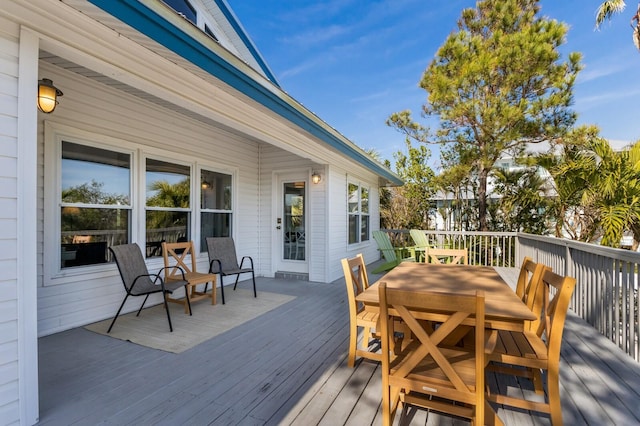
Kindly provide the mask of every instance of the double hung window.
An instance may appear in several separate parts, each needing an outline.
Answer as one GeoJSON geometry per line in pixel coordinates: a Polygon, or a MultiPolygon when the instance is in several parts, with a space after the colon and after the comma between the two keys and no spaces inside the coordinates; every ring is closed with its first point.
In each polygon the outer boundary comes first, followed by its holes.
{"type": "Polygon", "coordinates": [[[61,271],[74,267],[86,267],[111,262],[108,247],[137,241],[147,258],[162,256],[162,241],[171,242],[195,240],[202,252],[206,252],[206,237],[232,236],[233,204],[233,173],[215,169],[185,157],[176,160],[159,157],[140,146],[123,141],[108,144],[97,142],[101,136],[80,141],[74,138],[56,134],[45,160],[55,172],[48,175],[45,183],[47,187],[46,194],[53,194],[48,202],[56,205],[55,214],[45,220],[45,244],[49,253],[55,253],[49,263],[51,273],[46,276],[56,277],[61,271]]]}
{"type": "Polygon", "coordinates": [[[361,184],[349,182],[348,187],[348,198],[347,202],[348,214],[348,240],[349,244],[354,244],[369,240],[370,228],[369,205],[369,189],[361,184]]]}

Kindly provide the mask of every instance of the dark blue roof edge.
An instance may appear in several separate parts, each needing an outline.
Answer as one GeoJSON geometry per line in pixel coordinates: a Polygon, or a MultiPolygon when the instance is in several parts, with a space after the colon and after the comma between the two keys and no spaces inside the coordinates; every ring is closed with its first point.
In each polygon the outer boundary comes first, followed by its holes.
{"type": "MultiPolygon", "coordinates": [[[[391,184],[402,186],[403,182],[399,177],[358,148],[327,129],[303,113],[298,108],[309,111],[298,103],[296,107],[275,94],[234,66],[173,25],[147,6],[135,0],[88,0],[88,1],[187,60],[193,63],[230,86],[279,115],[377,174],[391,184]]],[[[276,90],[282,90],[276,86],[276,90]]]]}
{"type": "Polygon", "coordinates": [[[216,5],[217,5],[249,51],[265,74],[266,74],[268,79],[272,81],[276,85],[280,87],[279,82],[247,33],[225,0],[215,0],[216,5]]]}

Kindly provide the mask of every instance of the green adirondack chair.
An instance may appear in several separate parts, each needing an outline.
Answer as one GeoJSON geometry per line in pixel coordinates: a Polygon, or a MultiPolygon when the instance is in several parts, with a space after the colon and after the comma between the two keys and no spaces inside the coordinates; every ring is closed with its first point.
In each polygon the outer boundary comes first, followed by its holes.
{"type": "MultiPolygon", "coordinates": [[[[387,233],[383,231],[373,231],[373,236],[386,262],[371,272],[374,273],[379,273],[390,270],[392,269],[403,261],[415,261],[415,255],[408,257],[403,256],[404,248],[394,248],[387,233]]],[[[408,249],[413,253],[412,247],[408,249]]]]}
{"type": "Polygon", "coordinates": [[[410,229],[410,235],[413,240],[415,244],[415,251],[416,259],[422,262],[426,261],[426,253],[430,246],[428,239],[426,235],[422,230],[416,229],[410,229]]]}

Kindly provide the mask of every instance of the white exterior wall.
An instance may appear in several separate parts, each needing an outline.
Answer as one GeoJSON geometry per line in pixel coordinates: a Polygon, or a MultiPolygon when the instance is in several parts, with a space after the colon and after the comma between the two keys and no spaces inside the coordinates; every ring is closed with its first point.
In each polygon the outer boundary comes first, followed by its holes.
{"type": "Polygon", "coordinates": [[[375,241],[371,235],[369,241],[356,244],[348,244],[347,190],[349,181],[369,185],[370,221],[370,231],[379,229],[379,193],[377,177],[363,169],[352,168],[348,170],[338,166],[330,166],[328,174],[328,184],[330,188],[328,200],[329,224],[329,231],[326,233],[331,235],[330,246],[328,247],[327,262],[328,266],[327,281],[333,281],[343,276],[341,258],[352,257],[359,253],[363,254],[366,263],[374,262],[380,258],[375,241]]]}
{"type": "MultiPolygon", "coordinates": [[[[45,164],[44,147],[54,141],[45,141],[44,119],[51,128],[68,129],[88,138],[94,135],[102,135],[144,152],[171,158],[193,160],[232,172],[235,180],[233,229],[238,252],[259,259],[260,253],[255,241],[260,235],[258,222],[260,216],[258,170],[258,145],[240,137],[184,117],[47,64],[40,63],[40,75],[52,79],[58,87],[74,87],[66,92],[54,114],[50,115],[40,114],[38,123],[39,193],[44,194],[47,189],[44,184],[51,181],[50,164],[45,164]],[[99,103],[93,101],[97,98],[101,99],[99,103]]],[[[38,334],[42,336],[113,316],[124,294],[121,282],[115,264],[108,272],[86,273],[86,269],[69,270],[48,279],[48,271],[55,269],[51,257],[46,255],[44,242],[58,237],[54,234],[48,238],[42,220],[38,226],[39,258],[44,259],[38,274],[38,334]]],[[[44,197],[40,197],[38,208],[40,219],[58,210],[58,205],[47,205],[44,197]]],[[[159,257],[148,261],[150,272],[161,267],[162,261],[159,257]]],[[[203,253],[198,264],[200,270],[207,270],[207,256],[203,253]]],[[[124,308],[129,311],[135,309],[139,301],[134,300],[124,308]]],[[[258,275],[262,273],[259,261],[256,265],[258,275]]]]}
{"type": "Polygon", "coordinates": [[[8,21],[0,16],[0,268],[3,272],[0,276],[0,353],[0,416],[5,424],[17,423],[20,419],[19,398],[19,336],[18,305],[19,301],[18,290],[18,243],[17,239],[18,219],[18,118],[18,73],[19,29],[17,25],[8,21]]]}
{"type": "Polygon", "coordinates": [[[262,214],[260,220],[261,232],[264,236],[261,246],[261,260],[265,266],[265,271],[270,269],[269,277],[275,273],[275,257],[274,250],[277,245],[275,228],[277,219],[271,214],[275,208],[274,203],[282,203],[273,192],[273,182],[275,174],[295,171],[306,175],[308,179],[308,202],[307,247],[311,248],[308,256],[309,268],[309,280],[314,281],[326,281],[326,264],[325,260],[326,242],[329,237],[326,231],[327,214],[326,209],[326,188],[324,180],[317,184],[311,183],[310,178],[313,171],[317,171],[324,177],[324,167],[313,162],[271,145],[262,145],[260,153],[262,214]]]}

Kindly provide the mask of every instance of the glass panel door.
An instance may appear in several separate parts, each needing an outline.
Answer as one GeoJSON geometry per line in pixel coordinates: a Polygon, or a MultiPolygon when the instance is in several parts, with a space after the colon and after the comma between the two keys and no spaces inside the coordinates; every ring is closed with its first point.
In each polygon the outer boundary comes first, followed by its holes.
{"type": "Polygon", "coordinates": [[[283,188],[283,214],[283,260],[305,261],[306,257],[305,214],[306,204],[305,196],[306,184],[303,180],[296,182],[285,182],[283,188]]]}

